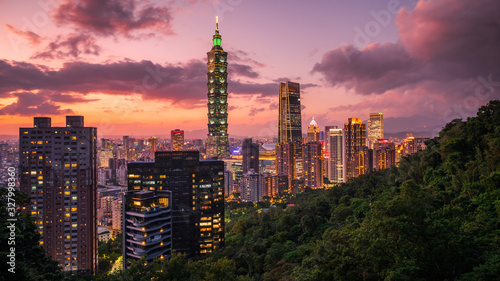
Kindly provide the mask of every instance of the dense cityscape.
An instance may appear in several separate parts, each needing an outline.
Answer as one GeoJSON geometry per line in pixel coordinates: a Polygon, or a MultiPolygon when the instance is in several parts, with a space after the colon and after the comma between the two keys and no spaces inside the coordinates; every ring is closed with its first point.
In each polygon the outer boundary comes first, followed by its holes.
{"type": "MultiPolygon", "coordinates": [[[[231,114],[239,108],[232,104],[231,86],[243,83],[231,76],[232,52],[223,50],[224,30],[216,16],[214,34],[206,46],[205,90],[206,138],[187,138],[183,126],[159,127],[157,134],[146,135],[131,128],[128,135],[100,135],[101,127],[87,121],[90,116],[60,111],[58,115],[37,113],[30,115],[32,126],[18,126],[18,136],[0,141],[0,187],[2,198],[1,215],[6,219],[1,234],[2,269],[0,280],[494,280],[499,272],[500,198],[500,105],[497,84],[491,82],[490,97],[483,103],[477,103],[477,114],[445,122],[431,135],[409,130],[387,135],[385,107],[360,110],[340,121],[304,114],[304,109],[311,106],[301,90],[311,87],[305,80],[281,78],[273,82],[274,92],[266,96],[275,106],[265,112],[276,116],[269,135],[232,136],[231,114]],[[64,114],[66,123],[59,122],[64,114]]],[[[239,65],[242,61],[235,52],[235,60],[239,65]]],[[[426,2],[420,1],[415,10],[426,2]]]]}

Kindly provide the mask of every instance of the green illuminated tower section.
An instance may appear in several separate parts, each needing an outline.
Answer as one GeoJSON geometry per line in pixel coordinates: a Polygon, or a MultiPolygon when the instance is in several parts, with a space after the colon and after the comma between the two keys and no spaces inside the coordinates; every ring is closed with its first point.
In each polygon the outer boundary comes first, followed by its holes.
{"type": "Polygon", "coordinates": [[[220,159],[229,158],[229,146],[227,130],[228,127],[227,120],[228,115],[227,110],[228,107],[227,102],[227,54],[221,46],[221,37],[218,28],[218,21],[216,18],[216,29],[213,38],[213,46],[210,52],[207,53],[208,60],[207,64],[208,70],[207,77],[208,75],[208,95],[208,137],[206,147],[207,158],[220,159]]]}

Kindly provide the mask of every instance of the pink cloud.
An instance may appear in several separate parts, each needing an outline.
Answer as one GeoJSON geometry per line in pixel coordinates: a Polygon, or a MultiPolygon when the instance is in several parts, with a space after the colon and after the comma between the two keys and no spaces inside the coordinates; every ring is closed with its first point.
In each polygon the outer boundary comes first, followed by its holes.
{"type": "MultiPolygon", "coordinates": [[[[405,110],[417,108],[437,114],[452,102],[462,103],[473,94],[481,77],[492,77],[493,81],[500,81],[500,22],[500,2],[486,0],[478,1],[456,0],[442,0],[428,1],[420,0],[413,10],[402,9],[396,17],[399,39],[396,43],[374,43],[360,50],[348,45],[331,50],[323,55],[322,60],[314,66],[313,71],[322,74],[328,85],[345,87],[360,95],[382,95],[383,101],[376,98],[372,101],[356,105],[362,108],[374,108],[375,105],[389,109],[388,104],[401,107],[392,111],[405,115],[405,110]]],[[[499,97],[500,92],[485,85],[491,92],[489,98],[499,97]]],[[[494,82],[490,85],[498,85],[494,82]]]]}
{"type": "Polygon", "coordinates": [[[133,34],[140,31],[145,32],[140,37],[145,35],[152,36],[156,31],[166,35],[173,34],[171,22],[172,18],[170,9],[163,6],[155,6],[149,3],[135,0],[76,0],[78,1],[67,0],[57,8],[54,14],[55,22],[60,25],[71,24],[77,28],[103,36],[112,36],[118,34],[124,35],[133,38],[133,34]]]}
{"type": "Polygon", "coordinates": [[[15,34],[23,37],[27,39],[31,44],[36,45],[40,43],[41,41],[41,37],[37,34],[31,31],[22,31],[13,27],[13,26],[6,24],[5,23],[6,28],[11,32],[15,34]]]}

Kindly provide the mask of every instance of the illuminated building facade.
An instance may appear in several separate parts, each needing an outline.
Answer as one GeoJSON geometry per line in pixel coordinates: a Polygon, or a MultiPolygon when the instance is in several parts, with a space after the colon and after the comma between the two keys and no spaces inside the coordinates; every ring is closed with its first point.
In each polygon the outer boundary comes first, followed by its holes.
{"type": "Polygon", "coordinates": [[[369,149],[373,149],[374,145],[378,140],[379,139],[383,139],[384,137],[383,113],[381,112],[377,112],[379,113],[370,113],[368,121],[368,139],[369,149]]]}
{"type": "Polygon", "coordinates": [[[141,190],[126,191],[124,196],[125,204],[123,211],[123,268],[127,268],[132,260],[140,260],[144,255],[146,263],[150,263],[154,259],[158,258],[162,259],[171,257],[172,247],[172,207],[171,192],[164,190],[151,191],[141,190]]]}
{"type": "Polygon", "coordinates": [[[319,127],[314,119],[314,117],[308,127],[307,136],[306,142],[320,141],[320,132],[319,127]]]}
{"type": "Polygon", "coordinates": [[[184,149],[184,131],[179,129],[174,129],[176,130],[171,130],[171,151],[183,151],[184,149]]]}
{"type": "Polygon", "coordinates": [[[240,184],[241,196],[241,200],[245,202],[252,202],[254,203],[261,202],[263,198],[262,185],[262,176],[258,173],[257,173],[252,169],[247,173],[243,174],[240,184]]]}
{"type": "Polygon", "coordinates": [[[325,158],[327,162],[327,178],[332,182],[336,183],[340,183],[344,182],[344,175],[345,149],[344,130],[332,126],[325,133],[325,142],[329,142],[326,146],[327,150],[327,158],[325,158]]]}
{"type": "Polygon", "coordinates": [[[360,163],[359,158],[359,152],[361,147],[366,146],[366,125],[361,122],[363,121],[359,118],[349,118],[347,123],[344,125],[345,137],[345,176],[346,180],[359,175],[359,167],[360,163]]]}
{"type": "Polygon", "coordinates": [[[199,151],[183,151],[175,152],[163,151],[155,153],[155,162],[133,162],[128,164],[128,191],[139,190],[152,191],[168,190],[172,192],[172,248],[177,251],[186,253],[190,257],[198,257],[224,246],[224,162],[213,160],[199,161],[199,151]]]}
{"type": "Polygon", "coordinates": [[[425,141],[429,140],[429,138],[416,138],[412,136],[408,136],[408,137],[404,139],[404,144],[402,152],[402,156],[406,156],[414,153],[421,150],[425,149],[426,147],[425,141]]]}
{"type": "Polygon", "coordinates": [[[278,198],[284,195],[288,188],[288,180],[287,176],[278,176],[274,175],[272,176],[268,175],[263,178],[263,196],[265,197],[274,198],[278,198]]]}
{"type": "Polygon", "coordinates": [[[286,143],[293,142],[296,156],[300,157],[301,153],[302,135],[301,110],[300,95],[300,84],[287,81],[287,82],[279,84],[279,96],[278,141],[280,143],[286,143]]]}
{"type": "Polygon", "coordinates": [[[251,138],[246,138],[243,142],[241,151],[243,160],[242,162],[243,174],[244,174],[248,173],[252,168],[255,172],[259,173],[259,144],[255,143],[253,143],[251,138]]]}
{"type": "Polygon", "coordinates": [[[288,185],[287,190],[289,193],[292,185],[292,182],[295,178],[295,162],[294,151],[295,151],[293,142],[289,142],[287,143],[278,143],[276,146],[276,168],[278,176],[287,176],[288,180],[288,185]]]}
{"type": "Polygon", "coordinates": [[[227,121],[228,115],[227,111],[228,107],[227,99],[228,95],[227,90],[227,54],[221,46],[221,37],[218,28],[218,22],[216,22],[216,29],[213,38],[213,46],[210,52],[207,53],[208,60],[207,64],[208,72],[207,74],[208,78],[208,104],[208,131],[206,149],[207,158],[212,159],[222,159],[230,157],[229,150],[229,143],[227,131],[228,127],[227,121]]]}
{"type": "Polygon", "coordinates": [[[317,188],[323,188],[323,176],[324,178],[323,169],[323,157],[322,146],[321,142],[317,141],[312,141],[303,145],[303,153],[304,175],[304,183],[306,187],[317,188]]]}
{"type": "Polygon", "coordinates": [[[31,199],[31,203],[23,207],[24,211],[31,214],[41,236],[40,244],[42,244],[47,255],[59,263],[64,271],[94,274],[96,272],[98,259],[97,254],[97,210],[96,205],[97,197],[97,145],[96,141],[97,129],[93,127],[84,127],[84,116],[66,116],[66,127],[51,127],[51,118],[45,117],[34,117],[34,128],[20,128],[19,134],[20,176],[20,190],[28,195],[31,199]]]}

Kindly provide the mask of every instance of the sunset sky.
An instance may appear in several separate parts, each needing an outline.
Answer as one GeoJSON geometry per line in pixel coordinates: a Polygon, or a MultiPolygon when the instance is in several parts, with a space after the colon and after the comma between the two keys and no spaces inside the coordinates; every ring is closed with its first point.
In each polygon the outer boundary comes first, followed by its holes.
{"type": "Polygon", "coordinates": [[[500,97],[500,1],[439,0],[429,1],[365,0],[361,1],[239,0],[140,1],[92,0],[22,1],[0,0],[0,129],[0,134],[17,135],[19,127],[31,127],[35,116],[51,116],[53,125],[63,125],[66,114],[84,115],[86,125],[98,127],[99,137],[124,135],[137,136],[165,135],[175,128],[186,130],[188,138],[207,134],[206,82],[206,53],[211,49],[217,14],[223,49],[228,52],[229,135],[257,137],[277,134],[277,119],[278,83],[288,80],[301,83],[304,126],[314,117],[321,128],[327,125],[342,125],[350,116],[366,120],[370,112],[383,112],[385,118],[410,117],[404,121],[427,117],[439,123],[475,115],[478,107],[500,97]]]}

